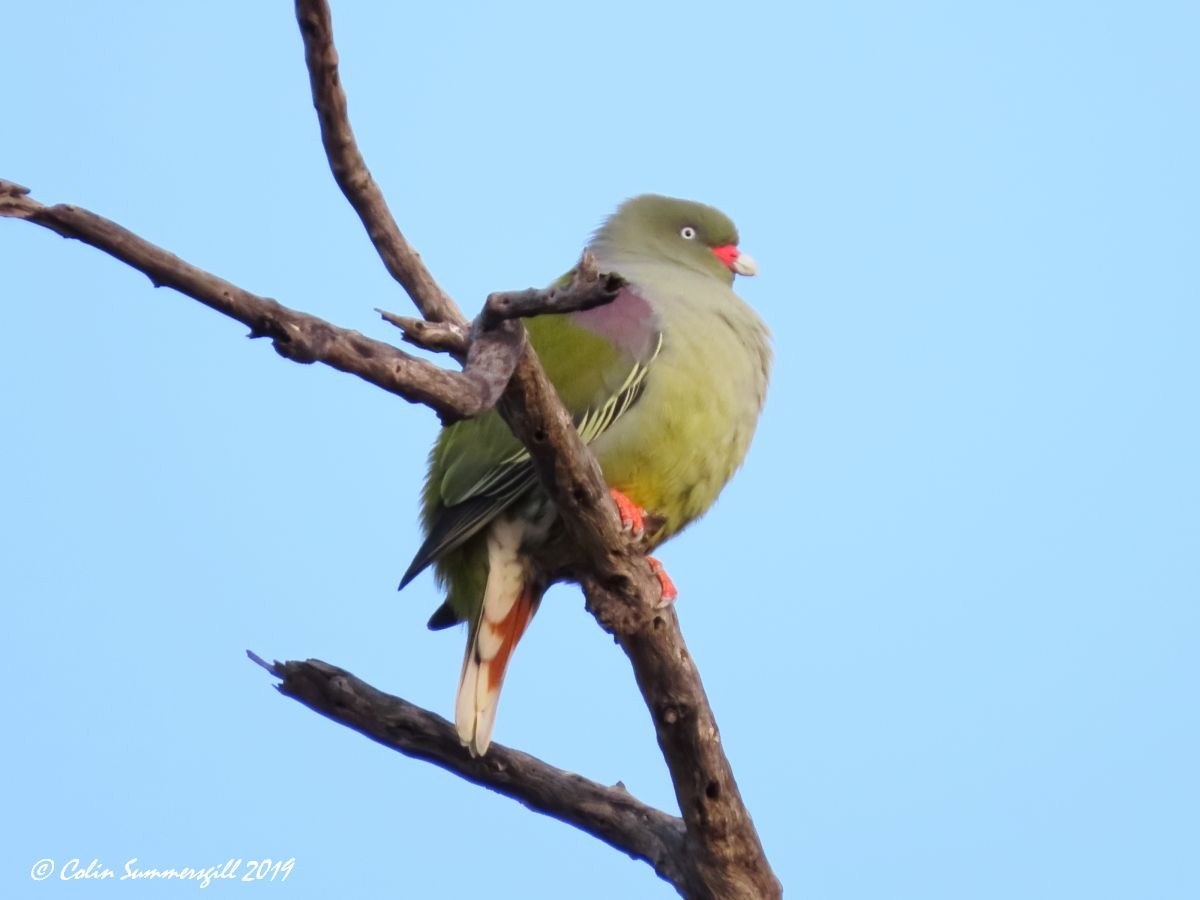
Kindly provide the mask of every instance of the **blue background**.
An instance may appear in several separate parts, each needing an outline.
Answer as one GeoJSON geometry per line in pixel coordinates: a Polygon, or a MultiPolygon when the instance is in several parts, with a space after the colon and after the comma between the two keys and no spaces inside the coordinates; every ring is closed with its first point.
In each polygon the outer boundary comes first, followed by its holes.
{"type": "MultiPolygon", "coordinates": [[[[402,226],[447,289],[470,311],[490,290],[546,283],[572,263],[589,231],[625,196],[649,190],[706,200],[732,214],[762,273],[739,288],[773,326],[779,362],[750,460],[711,514],[661,554],[682,592],[677,606],[747,802],[789,896],[804,898],[1193,898],[1199,895],[1200,429],[1197,424],[1200,12],[1190,3],[596,4],[334,4],[336,33],[358,139],[402,226]]],[[[0,221],[4,329],[0,554],[7,681],[0,894],[186,897],[194,884],[30,881],[38,858],[167,867],[219,865],[228,858],[297,858],[293,876],[273,886],[218,883],[209,893],[303,897],[672,897],[647,868],[556,822],[386,750],[278,695],[244,649],[272,658],[320,657],[448,716],[460,661],[462,633],[424,630],[436,593],[427,575],[400,596],[393,589],[418,541],[414,509],[434,415],[332,370],[288,364],[238,326],[96,252],[25,223],[0,221]]],[[[16,3],[5,11],[0,176],[28,185],[42,201],[82,204],[248,289],[390,340],[371,308],[409,309],[331,180],[317,134],[297,30],[288,4],[16,3]]],[[[585,613],[576,590],[555,591],[513,663],[496,738],[673,810],[670,785],[625,659],[585,613]]]]}

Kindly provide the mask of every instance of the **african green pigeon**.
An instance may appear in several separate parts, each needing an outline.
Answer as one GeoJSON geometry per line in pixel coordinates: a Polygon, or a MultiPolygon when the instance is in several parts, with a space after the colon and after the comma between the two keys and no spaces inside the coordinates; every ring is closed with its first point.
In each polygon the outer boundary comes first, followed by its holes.
{"type": "MultiPolygon", "coordinates": [[[[626,201],[596,232],[587,246],[602,272],[616,272],[628,282],[611,304],[580,312],[528,319],[528,337],[582,436],[597,458],[624,524],[655,548],[709,509],[746,455],[764,399],[771,359],[768,330],[760,318],[731,288],[735,274],[755,275],[755,262],[739,249],[736,227],[722,212],[700,203],[645,194],[626,201]]],[[[537,554],[555,532],[556,509],[540,486],[527,453],[495,411],[443,428],[431,453],[423,501],[425,540],[403,578],[401,588],[432,562],[447,598],[428,623],[434,629],[466,621],[467,643],[454,716],[459,736],[472,754],[484,754],[490,743],[500,688],[509,659],[550,582],[537,554]]],[[[656,560],[648,558],[663,587],[663,602],[674,600],[675,588],[656,560]]]]}

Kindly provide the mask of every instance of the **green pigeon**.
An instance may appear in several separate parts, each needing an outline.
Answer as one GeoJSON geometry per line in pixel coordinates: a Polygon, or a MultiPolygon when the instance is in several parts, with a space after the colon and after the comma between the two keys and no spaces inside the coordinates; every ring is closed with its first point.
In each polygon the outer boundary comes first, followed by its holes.
{"type": "MultiPolygon", "coordinates": [[[[707,511],[746,455],[763,404],[771,361],[770,336],[764,321],[731,289],[735,275],[755,275],[756,263],[738,248],[737,228],[725,214],[702,203],[645,194],[625,201],[594,234],[587,246],[602,272],[618,273],[628,282],[611,304],[580,312],[527,319],[530,342],[585,441],[597,458],[624,525],[653,549],[707,511]]],[[[539,562],[539,552],[556,534],[554,505],[541,487],[527,453],[495,410],[443,428],[431,452],[423,500],[424,540],[400,586],[432,563],[447,599],[428,621],[433,630],[465,621],[469,627],[455,710],[457,734],[473,756],[485,753],[490,743],[500,689],[513,649],[529,624],[552,577],[539,562]]],[[[663,603],[674,600],[676,589],[656,559],[647,558],[661,583],[663,603]]]]}

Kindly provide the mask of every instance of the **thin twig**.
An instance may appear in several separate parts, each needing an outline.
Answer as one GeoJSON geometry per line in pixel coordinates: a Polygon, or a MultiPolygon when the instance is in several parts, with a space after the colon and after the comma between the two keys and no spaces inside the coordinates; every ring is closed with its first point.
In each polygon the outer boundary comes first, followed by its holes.
{"type": "Polygon", "coordinates": [[[570,281],[544,289],[532,288],[519,291],[495,292],[489,295],[482,310],[468,330],[456,323],[431,321],[420,318],[402,315],[375,308],[383,319],[401,330],[403,341],[431,351],[463,355],[470,349],[472,339],[500,327],[506,321],[549,314],[560,314],[590,309],[613,302],[626,283],[619,275],[599,272],[594,256],[585,252],[570,281]]]}
{"type": "Polygon", "coordinates": [[[594,256],[585,252],[574,271],[572,279],[564,285],[557,285],[547,289],[529,289],[522,291],[498,292],[489,295],[482,310],[473,324],[474,331],[485,331],[498,326],[500,322],[512,319],[547,314],[559,314],[587,310],[612,302],[625,285],[625,281],[619,275],[599,272],[594,256]]]}
{"type": "Polygon", "coordinates": [[[444,322],[433,322],[420,318],[402,315],[376,308],[382,319],[400,329],[403,341],[430,351],[456,354],[461,358],[465,356],[470,344],[469,330],[460,325],[444,322]]]}

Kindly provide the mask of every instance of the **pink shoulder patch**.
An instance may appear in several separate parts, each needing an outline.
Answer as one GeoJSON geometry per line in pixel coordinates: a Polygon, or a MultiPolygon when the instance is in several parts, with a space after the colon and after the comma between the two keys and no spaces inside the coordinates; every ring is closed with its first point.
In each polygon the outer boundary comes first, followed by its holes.
{"type": "Polygon", "coordinates": [[[642,363],[647,361],[653,354],[657,346],[658,326],[654,312],[646,301],[632,287],[624,287],[612,303],[572,314],[572,321],[579,326],[609,339],[620,349],[642,363]]]}

